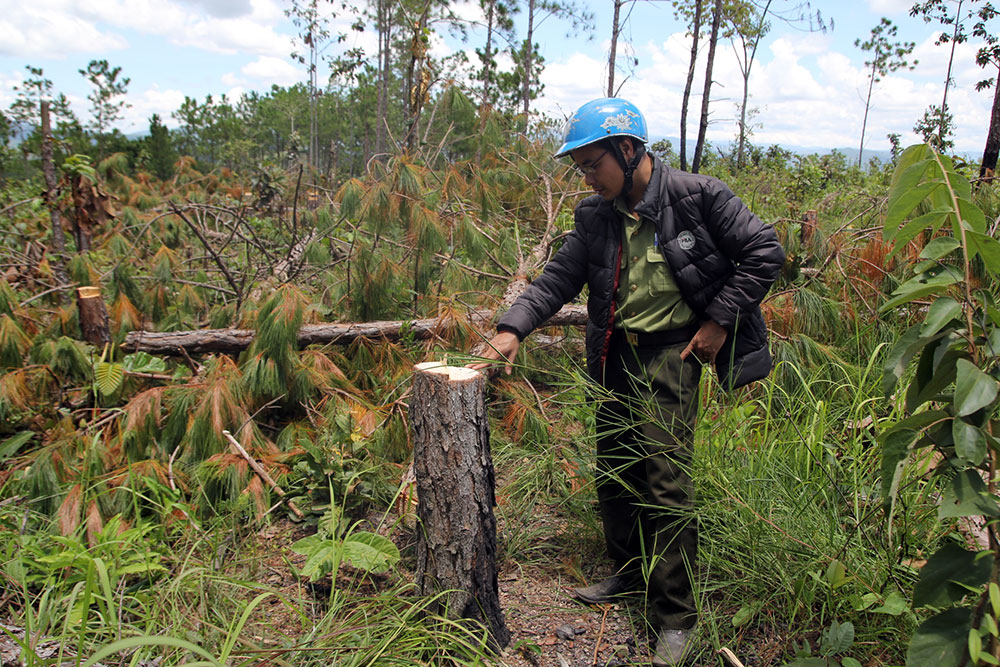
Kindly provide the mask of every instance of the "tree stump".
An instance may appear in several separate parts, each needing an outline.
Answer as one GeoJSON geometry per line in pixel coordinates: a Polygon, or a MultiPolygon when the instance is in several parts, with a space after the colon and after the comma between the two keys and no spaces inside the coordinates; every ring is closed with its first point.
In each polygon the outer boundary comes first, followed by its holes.
{"type": "Polygon", "coordinates": [[[484,397],[487,377],[479,371],[431,362],[416,365],[410,407],[410,419],[414,445],[414,470],[418,489],[417,586],[423,595],[443,592],[437,611],[451,618],[474,619],[489,629],[491,649],[498,650],[508,644],[510,637],[499,602],[496,560],[495,479],[489,444],[489,430],[484,397]]]}
{"type": "Polygon", "coordinates": [[[109,320],[106,306],[101,295],[100,287],[86,286],[77,288],[77,304],[80,324],[84,339],[98,347],[102,347],[110,341],[109,320]]]}

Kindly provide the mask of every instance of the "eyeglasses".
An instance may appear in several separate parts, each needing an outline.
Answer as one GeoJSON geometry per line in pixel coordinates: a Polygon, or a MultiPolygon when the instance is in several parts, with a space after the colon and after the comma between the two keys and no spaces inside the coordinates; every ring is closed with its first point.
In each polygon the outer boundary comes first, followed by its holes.
{"type": "Polygon", "coordinates": [[[605,155],[610,151],[604,150],[598,157],[591,161],[589,165],[584,166],[573,163],[572,168],[579,174],[585,177],[595,173],[598,168],[598,164],[605,155]]]}

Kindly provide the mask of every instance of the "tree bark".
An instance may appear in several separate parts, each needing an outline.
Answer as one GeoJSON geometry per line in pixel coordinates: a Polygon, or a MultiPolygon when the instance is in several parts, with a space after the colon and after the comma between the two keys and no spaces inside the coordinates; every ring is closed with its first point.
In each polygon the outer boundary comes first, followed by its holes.
{"type": "Polygon", "coordinates": [[[705,80],[703,93],[698,137],[692,162],[692,172],[698,173],[706,139],[708,120],[711,87],[715,53],[718,40],[718,35],[722,17],[723,7],[722,0],[716,0],[713,12],[713,18],[710,37],[709,50],[707,58],[705,80]]]}
{"type": "MultiPolygon", "coordinates": [[[[52,253],[50,253],[50,262],[55,276],[60,285],[69,285],[70,281],[65,263],[65,240],[60,211],[56,200],[58,185],[54,167],[49,101],[41,101],[42,140],[41,145],[41,158],[43,174],[46,186],[44,197],[46,205],[49,210],[52,227],[52,253]]],[[[65,295],[62,302],[66,302],[65,295]]]]}
{"type": "Polygon", "coordinates": [[[620,10],[623,0],[614,0],[614,6],[613,25],[609,59],[609,72],[607,93],[607,97],[614,97],[614,84],[616,61],[617,44],[620,31],[619,19],[620,17],[620,10]]]}
{"type": "Polygon", "coordinates": [[[497,652],[509,643],[510,636],[499,601],[496,555],[495,485],[493,465],[489,448],[489,430],[485,402],[486,376],[478,371],[431,362],[415,366],[410,414],[414,446],[414,469],[418,491],[417,586],[423,596],[445,592],[438,600],[438,611],[453,619],[470,619],[483,624],[489,631],[489,644],[497,652]]]}
{"type": "Polygon", "coordinates": [[[687,135],[686,126],[690,97],[696,65],[699,37],[701,26],[701,20],[702,0],[696,0],[692,32],[692,44],[688,71],[682,101],[680,127],[680,140],[679,153],[681,170],[687,170],[687,157],[686,147],[687,135]]]}
{"type": "Polygon", "coordinates": [[[524,54],[522,88],[522,112],[525,118],[525,124],[527,122],[530,104],[530,88],[533,64],[533,37],[536,2],[535,0],[528,0],[528,20],[524,54]]]}
{"type": "Polygon", "coordinates": [[[993,179],[1000,151],[1000,74],[994,84],[995,92],[988,134],[980,171],[980,177],[989,181],[993,179]]]}
{"type": "Polygon", "coordinates": [[[859,153],[857,167],[860,169],[862,165],[863,149],[867,123],[867,118],[870,107],[870,100],[872,95],[874,82],[877,72],[873,63],[870,78],[869,87],[867,95],[861,135],[861,139],[859,145],[859,153]]]}
{"type": "MultiPolygon", "coordinates": [[[[172,355],[218,353],[237,353],[249,347],[255,337],[255,331],[247,329],[205,329],[170,332],[131,331],[127,335],[122,346],[130,352],[141,351],[158,355],[172,355]]],[[[298,341],[299,347],[314,344],[349,344],[361,338],[396,341],[404,331],[419,341],[444,335],[461,324],[449,317],[409,321],[380,321],[364,323],[332,323],[305,325],[299,330],[298,341]]],[[[585,305],[566,305],[541,326],[584,326],[587,319],[585,305]]],[[[485,329],[491,326],[493,311],[485,309],[469,312],[467,324],[475,329],[485,329]]]]}
{"type": "Polygon", "coordinates": [[[101,347],[110,342],[109,318],[99,287],[86,286],[77,288],[77,305],[80,325],[84,339],[97,347],[101,347]]]}

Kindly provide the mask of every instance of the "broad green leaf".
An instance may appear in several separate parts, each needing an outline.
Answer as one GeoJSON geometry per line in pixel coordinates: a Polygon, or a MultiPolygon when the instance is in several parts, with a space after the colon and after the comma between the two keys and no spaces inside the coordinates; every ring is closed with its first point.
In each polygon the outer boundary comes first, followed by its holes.
{"type": "Polygon", "coordinates": [[[966,657],[968,631],[971,626],[971,613],[969,609],[959,607],[947,610],[932,617],[919,626],[912,637],[907,654],[907,667],[957,667],[966,657]]]}
{"type": "Polygon", "coordinates": [[[880,606],[872,610],[873,613],[880,613],[895,616],[899,616],[909,608],[909,604],[905,597],[898,591],[892,591],[887,597],[884,603],[880,606]]]}
{"type": "Polygon", "coordinates": [[[961,246],[960,242],[952,236],[940,236],[933,239],[927,243],[919,255],[920,258],[930,260],[937,260],[955,250],[961,246]]]}
{"type": "Polygon", "coordinates": [[[166,363],[162,358],[156,357],[145,352],[140,351],[135,353],[126,355],[123,360],[124,369],[130,372],[145,373],[164,373],[167,368],[166,363]]]}
{"type": "Polygon", "coordinates": [[[914,325],[902,334],[888,353],[883,370],[882,386],[885,397],[889,398],[913,357],[920,352],[928,344],[933,341],[935,337],[927,338],[919,337],[920,325],[914,325]]]}
{"type": "Polygon", "coordinates": [[[984,627],[988,633],[995,637],[1000,637],[1000,626],[998,626],[996,620],[992,614],[987,612],[983,616],[983,621],[980,627],[984,627]]]}
{"type": "Polygon", "coordinates": [[[986,585],[989,579],[991,568],[991,560],[988,552],[971,552],[952,542],[948,542],[931,556],[921,570],[913,592],[913,607],[931,606],[942,607],[957,603],[970,593],[970,589],[977,590],[986,585]]]}
{"type": "Polygon", "coordinates": [[[929,410],[912,415],[890,425],[880,434],[879,439],[885,446],[885,441],[892,433],[905,430],[914,431],[918,431],[926,428],[930,425],[945,420],[950,419],[950,415],[944,410],[929,410]]]}
{"type": "Polygon", "coordinates": [[[1000,510],[995,499],[991,497],[986,486],[976,469],[965,469],[956,473],[943,493],[939,507],[938,514],[940,519],[984,515],[992,517],[1000,517],[1000,510]]]}
{"type": "Polygon", "coordinates": [[[846,572],[846,568],[843,563],[838,560],[833,560],[827,567],[825,578],[832,590],[838,588],[848,581],[846,572]]]}
{"type": "Polygon", "coordinates": [[[131,574],[144,573],[149,573],[163,571],[167,571],[167,568],[159,563],[142,562],[121,567],[115,569],[115,573],[120,576],[131,574]]]}
{"type": "MultiPolygon", "coordinates": [[[[906,150],[900,157],[891,179],[888,197],[890,201],[897,199],[903,194],[911,190],[921,183],[929,173],[930,179],[940,172],[931,156],[925,152],[921,151],[919,146],[913,146],[906,150]]],[[[889,234],[894,233],[896,228],[884,230],[885,237],[889,240],[889,234]]]]}
{"type": "Polygon", "coordinates": [[[980,656],[982,649],[982,639],[976,629],[970,628],[968,636],[968,649],[970,659],[974,665],[979,662],[980,656]]]}
{"type": "Polygon", "coordinates": [[[855,630],[853,625],[850,621],[842,623],[833,620],[829,628],[825,629],[822,634],[821,647],[821,653],[825,655],[833,655],[844,652],[850,648],[854,641],[855,630]]]}
{"type": "Polygon", "coordinates": [[[326,543],[313,551],[309,556],[301,571],[301,575],[308,578],[311,581],[315,581],[330,572],[335,562],[342,557],[340,547],[330,540],[326,540],[326,543]]]}
{"type": "Polygon", "coordinates": [[[106,396],[114,394],[122,385],[124,378],[124,367],[120,363],[102,362],[98,362],[94,364],[94,375],[95,383],[99,391],[106,396]]]}
{"type": "Polygon", "coordinates": [[[392,541],[382,536],[368,532],[357,532],[349,535],[343,542],[343,548],[344,558],[350,562],[355,568],[370,572],[382,572],[399,562],[400,556],[398,549],[392,541]]]}
{"type": "Polygon", "coordinates": [[[929,295],[943,292],[946,288],[956,283],[961,276],[956,270],[949,270],[945,269],[939,273],[930,275],[926,273],[912,278],[901,285],[892,293],[893,297],[879,308],[881,313],[909,302],[929,295]]]}
{"type": "Polygon", "coordinates": [[[929,425],[947,418],[947,414],[941,410],[922,412],[896,423],[878,437],[883,449],[881,467],[881,480],[883,505],[891,514],[894,506],[896,495],[907,455],[914,445],[922,430],[929,425]]]}
{"type": "Polygon", "coordinates": [[[925,318],[920,330],[920,336],[925,337],[932,336],[952,320],[960,316],[962,312],[962,305],[950,297],[943,297],[934,301],[931,305],[925,318]]]}
{"type": "Polygon", "coordinates": [[[907,411],[913,413],[921,406],[931,400],[938,400],[942,391],[954,382],[956,375],[956,362],[960,357],[958,352],[948,349],[949,344],[948,339],[944,337],[935,348],[928,347],[924,349],[918,364],[918,372],[908,387],[905,399],[907,411]],[[945,354],[938,358],[942,348],[946,350],[945,354]]]}
{"type": "Polygon", "coordinates": [[[967,416],[991,404],[996,398],[998,390],[998,384],[996,380],[981,371],[968,360],[960,359],[957,363],[957,374],[954,401],[955,411],[958,416],[967,416]]]}
{"type": "Polygon", "coordinates": [[[881,469],[882,475],[882,493],[883,503],[886,509],[891,511],[894,504],[906,458],[916,439],[918,432],[911,430],[898,430],[888,435],[883,442],[883,448],[881,469]]]}
{"type": "MultiPolygon", "coordinates": [[[[985,232],[986,228],[986,220],[983,211],[971,201],[966,198],[960,198],[958,201],[962,221],[966,226],[966,230],[981,233],[985,232]]],[[[960,236],[960,230],[956,228],[954,230],[956,238],[960,236]]]]}
{"type": "Polygon", "coordinates": [[[978,465],[985,457],[987,449],[986,437],[981,429],[956,417],[953,421],[952,431],[956,454],[973,465],[978,465]]]}
{"type": "Polygon", "coordinates": [[[863,667],[861,663],[857,660],[851,657],[844,657],[841,661],[841,667],[863,667]]]}
{"type": "Polygon", "coordinates": [[[753,605],[743,605],[734,615],[731,620],[733,627],[740,627],[750,621],[758,611],[753,605]]]}
{"type": "Polygon", "coordinates": [[[967,231],[967,238],[969,242],[970,255],[979,255],[982,259],[985,266],[994,275],[1000,274],[1000,242],[991,236],[973,231],[967,231]]]}
{"type": "Polygon", "coordinates": [[[890,240],[896,241],[897,245],[905,244],[909,240],[899,236],[899,227],[901,222],[910,215],[917,206],[937,190],[943,187],[943,183],[939,181],[925,181],[914,187],[891,194],[889,198],[889,204],[884,223],[886,230],[892,230],[890,240]]]}
{"type": "Polygon", "coordinates": [[[319,548],[326,541],[321,536],[314,534],[301,539],[295,542],[291,546],[291,550],[298,554],[309,556],[319,548]]]}
{"type": "Polygon", "coordinates": [[[994,616],[1000,616],[1000,586],[995,582],[990,582],[988,589],[989,593],[989,597],[994,616]]]}
{"type": "Polygon", "coordinates": [[[14,455],[26,444],[32,439],[35,434],[31,431],[22,431],[4,440],[0,445],[0,462],[4,461],[8,458],[14,455]]]}
{"type": "MultiPolygon", "coordinates": [[[[923,231],[928,229],[933,233],[942,227],[954,215],[952,208],[935,208],[930,211],[910,220],[901,226],[895,235],[894,244],[889,256],[892,256],[905,248],[907,244],[919,235],[923,231]]],[[[937,259],[929,260],[932,264],[937,263],[937,259]]]]}

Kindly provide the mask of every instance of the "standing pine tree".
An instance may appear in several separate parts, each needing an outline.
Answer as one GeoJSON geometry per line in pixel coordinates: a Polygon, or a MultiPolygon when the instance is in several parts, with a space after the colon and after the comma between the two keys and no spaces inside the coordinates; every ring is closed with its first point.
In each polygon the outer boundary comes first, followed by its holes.
{"type": "Polygon", "coordinates": [[[895,42],[891,40],[897,35],[897,26],[884,16],[878,25],[873,28],[869,39],[864,41],[859,39],[855,40],[855,46],[872,54],[871,60],[864,62],[868,69],[869,83],[865,104],[865,110],[858,156],[858,167],[861,168],[865,134],[874,85],[882,80],[887,74],[902,68],[913,69],[917,63],[916,59],[910,64],[906,59],[912,52],[915,46],[915,42],[895,42]]]}
{"type": "Polygon", "coordinates": [[[158,114],[153,114],[150,119],[149,134],[146,140],[146,146],[149,156],[149,168],[161,180],[172,178],[174,171],[174,163],[177,157],[169,131],[162,123],[158,114]]]}

